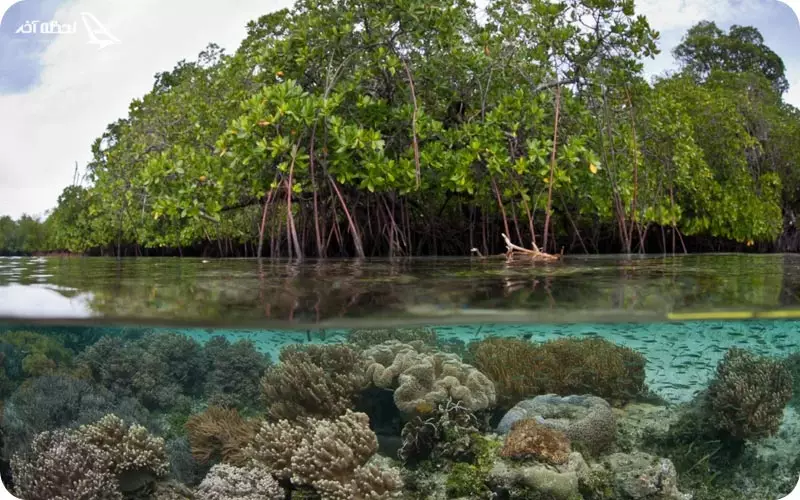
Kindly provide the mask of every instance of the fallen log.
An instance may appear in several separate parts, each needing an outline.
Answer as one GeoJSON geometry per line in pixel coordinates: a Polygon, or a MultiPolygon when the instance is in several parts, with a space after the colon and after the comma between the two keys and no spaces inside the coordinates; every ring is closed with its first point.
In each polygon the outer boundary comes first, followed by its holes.
{"type": "Polygon", "coordinates": [[[501,234],[505,242],[507,249],[506,256],[508,260],[517,257],[524,257],[536,262],[552,262],[560,260],[563,256],[563,246],[560,254],[551,254],[541,251],[538,247],[535,242],[532,242],[533,250],[522,247],[512,243],[506,234],[501,234]]]}

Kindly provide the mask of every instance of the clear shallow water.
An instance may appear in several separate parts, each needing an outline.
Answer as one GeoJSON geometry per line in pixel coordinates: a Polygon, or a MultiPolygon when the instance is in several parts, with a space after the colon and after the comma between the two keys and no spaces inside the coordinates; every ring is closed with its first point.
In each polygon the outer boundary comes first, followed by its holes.
{"type": "Polygon", "coordinates": [[[115,491],[124,498],[235,498],[252,484],[255,498],[443,498],[686,499],[769,499],[787,496],[800,478],[800,402],[793,377],[800,376],[800,321],[789,320],[800,290],[795,257],[727,255],[661,259],[586,258],[546,267],[471,260],[435,260],[313,263],[305,264],[178,260],[26,259],[0,259],[0,315],[16,317],[0,323],[3,482],[23,498],[52,498],[59,488],[75,491],[62,464],[77,464],[76,477],[94,469],[99,491],[115,491]],[[611,415],[593,422],[575,401],[594,402],[590,395],[605,401],[591,415],[611,415]],[[539,396],[536,412],[520,413],[518,404],[539,396]],[[508,418],[537,422],[507,433],[508,418]],[[542,408],[543,401],[569,423],[562,426],[542,408]],[[130,438],[133,423],[144,425],[147,437],[130,438]],[[101,434],[105,459],[91,461],[101,434]],[[343,465],[332,473],[322,466],[338,458],[343,465]],[[578,397],[555,404],[547,394],[578,397]],[[36,487],[25,477],[34,470],[36,487]]]}
{"type": "Polygon", "coordinates": [[[383,325],[502,322],[529,323],[659,321],[686,313],[729,311],[763,314],[779,309],[797,317],[800,306],[800,255],[704,255],[671,257],[569,257],[559,264],[535,265],[525,262],[508,263],[503,259],[430,259],[306,262],[300,265],[281,261],[173,259],[116,260],[96,258],[0,258],[0,317],[18,317],[32,319],[95,320],[231,326],[332,327],[383,325]]]}

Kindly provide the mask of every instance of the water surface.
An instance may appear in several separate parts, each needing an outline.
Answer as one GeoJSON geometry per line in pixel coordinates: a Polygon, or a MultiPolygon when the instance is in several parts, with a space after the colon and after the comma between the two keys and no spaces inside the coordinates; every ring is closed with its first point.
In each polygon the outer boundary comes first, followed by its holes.
{"type": "Polygon", "coordinates": [[[72,320],[145,321],[224,325],[326,327],[378,324],[408,324],[480,322],[539,322],[658,321],[691,313],[727,311],[768,316],[770,311],[781,308],[784,316],[800,304],[800,255],[702,255],[666,257],[567,257],[558,264],[509,263],[502,259],[479,259],[333,260],[296,263],[284,261],[175,259],[31,258],[0,258],[0,317],[72,320]]]}

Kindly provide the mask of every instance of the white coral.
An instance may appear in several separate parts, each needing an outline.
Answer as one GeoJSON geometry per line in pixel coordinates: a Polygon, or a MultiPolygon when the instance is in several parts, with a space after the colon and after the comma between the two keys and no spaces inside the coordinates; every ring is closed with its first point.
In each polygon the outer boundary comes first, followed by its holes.
{"type": "Polygon", "coordinates": [[[226,464],[215,464],[197,488],[197,497],[203,500],[282,500],[285,496],[284,491],[267,470],[259,467],[238,467],[226,464]]]}

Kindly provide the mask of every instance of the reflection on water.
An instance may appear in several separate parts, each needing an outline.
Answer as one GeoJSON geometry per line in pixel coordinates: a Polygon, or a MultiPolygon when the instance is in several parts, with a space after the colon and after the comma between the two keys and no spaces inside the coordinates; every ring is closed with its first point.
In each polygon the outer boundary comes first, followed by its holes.
{"type": "Polygon", "coordinates": [[[410,499],[713,500],[778,499],[792,491],[800,474],[800,321],[749,321],[539,324],[476,323],[395,329],[376,323],[371,328],[310,330],[126,327],[94,325],[0,325],[0,397],[2,404],[0,471],[4,484],[24,499],[154,498],[159,499],[410,499]]]}
{"type": "Polygon", "coordinates": [[[305,262],[301,264],[277,261],[172,259],[115,260],[70,258],[0,258],[0,316],[83,318],[88,317],[137,321],[173,321],[223,324],[338,326],[391,322],[395,325],[464,322],[656,321],[675,311],[744,310],[767,310],[800,305],[800,255],[705,255],[697,256],[631,258],[571,257],[562,263],[547,265],[475,259],[431,259],[305,262]],[[32,312],[31,300],[36,300],[38,313],[32,312]]]}

